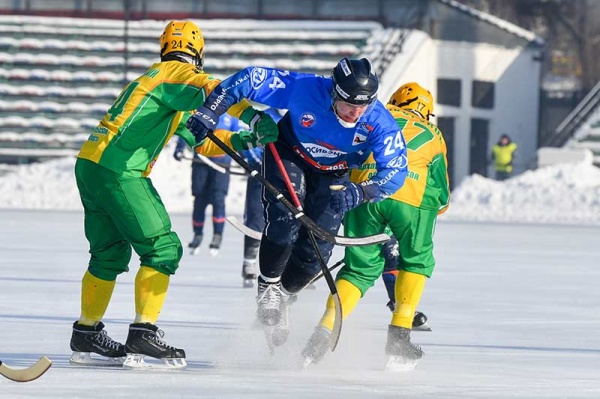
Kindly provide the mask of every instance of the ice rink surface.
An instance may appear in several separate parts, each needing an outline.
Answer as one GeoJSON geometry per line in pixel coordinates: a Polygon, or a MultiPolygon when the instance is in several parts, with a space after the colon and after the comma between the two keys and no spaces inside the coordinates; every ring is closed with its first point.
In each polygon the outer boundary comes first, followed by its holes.
{"type": "MultiPolygon", "coordinates": [[[[426,353],[414,372],[390,373],[383,370],[386,333],[390,318],[384,286],[379,280],[344,324],[339,346],[319,364],[302,371],[298,365],[300,352],[323,311],[328,290],[324,281],[318,282],[317,289],[304,291],[291,309],[291,334],[289,342],[270,357],[261,330],[253,328],[255,289],[241,289],[242,234],[227,225],[221,253],[210,259],[206,241],[200,254],[193,257],[186,253],[174,277],[158,325],[165,331],[167,343],[186,349],[189,366],[184,371],[139,371],[79,368],[69,365],[71,325],[79,316],[80,283],[88,258],[81,211],[0,210],[0,360],[13,367],[27,367],[44,353],[54,361],[53,367],[39,380],[22,384],[0,379],[0,398],[328,398],[596,398],[600,397],[600,243],[600,227],[512,224],[440,222],[436,234],[436,271],[428,282],[419,309],[428,315],[433,332],[413,332],[412,341],[421,345],[426,353]]],[[[110,336],[123,342],[134,315],[133,281],[139,263],[134,255],[129,272],[120,277],[104,321],[110,336]]],[[[188,213],[172,215],[174,226],[185,246],[191,237],[191,221],[188,213]]],[[[337,248],[330,263],[341,258],[344,250],[337,248]]]]}

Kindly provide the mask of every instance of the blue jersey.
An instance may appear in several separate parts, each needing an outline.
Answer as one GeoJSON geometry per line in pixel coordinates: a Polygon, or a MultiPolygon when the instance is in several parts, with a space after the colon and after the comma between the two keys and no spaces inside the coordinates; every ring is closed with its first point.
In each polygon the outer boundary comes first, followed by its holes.
{"type": "Polygon", "coordinates": [[[307,163],[324,172],[344,170],[362,165],[372,151],[378,172],[366,182],[374,200],[379,200],[392,194],[402,186],[407,173],[407,157],[403,136],[395,120],[381,102],[375,100],[354,126],[346,127],[340,123],[333,109],[331,93],[333,82],[331,78],[321,76],[267,68],[250,67],[242,70],[221,82],[210,95],[204,105],[221,115],[232,105],[244,98],[276,108],[289,110],[279,123],[280,129],[279,140],[285,142],[307,163]]]}

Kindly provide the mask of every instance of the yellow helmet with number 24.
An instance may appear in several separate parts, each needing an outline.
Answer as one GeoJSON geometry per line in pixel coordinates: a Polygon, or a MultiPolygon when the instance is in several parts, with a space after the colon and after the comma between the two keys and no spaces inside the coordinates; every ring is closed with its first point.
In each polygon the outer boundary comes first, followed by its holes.
{"type": "Polygon", "coordinates": [[[204,41],[202,33],[198,26],[194,22],[188,21],[172,21],[168,23],[160,37],[160,51],[161,59],[165,60],[183,58],[183,60],[189,61],[198,67],[202,67],[204,55],[204,41]]]}

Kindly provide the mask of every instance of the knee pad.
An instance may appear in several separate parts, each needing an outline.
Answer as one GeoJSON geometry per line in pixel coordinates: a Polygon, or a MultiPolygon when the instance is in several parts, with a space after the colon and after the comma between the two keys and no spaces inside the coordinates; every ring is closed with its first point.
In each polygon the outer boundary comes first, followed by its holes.
{"type": "Polygon", "coordinates": [[[92,251],[92,255],[88,269],[93,275],[101,279],[109,281],[115,280],[118,275],[129,270],[128,265],[130,261],[132,253],[131,245],[127,241],[122,240],[100,251],[92,251]]]}

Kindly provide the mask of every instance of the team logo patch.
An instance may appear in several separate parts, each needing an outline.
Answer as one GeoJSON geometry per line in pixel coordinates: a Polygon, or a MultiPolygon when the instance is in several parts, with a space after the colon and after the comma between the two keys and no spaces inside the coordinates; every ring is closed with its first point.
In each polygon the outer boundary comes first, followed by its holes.
{"type": "Polygon", "coordinates": [[[300,123],[303,127],[308,128],[312,127],[316,122],[316,118],[313,114],[309,113],[303,113],[300,119],[300,123]]]}
{"type": "Polygon", "coordinates": [[[261,68],[253,68],[250,75],[250,80],[252,85],[254,89],[258,89],[265,81],[267,77],[267,72],[265,69],[261,68]]]}
{"type": "Polygon", "coordinates": [[[354,139],[353,137],[352,145],[355,146],[366,142],[367,140],[367,136],[359,133],[360,132],[355,132],[354,139]]]}

